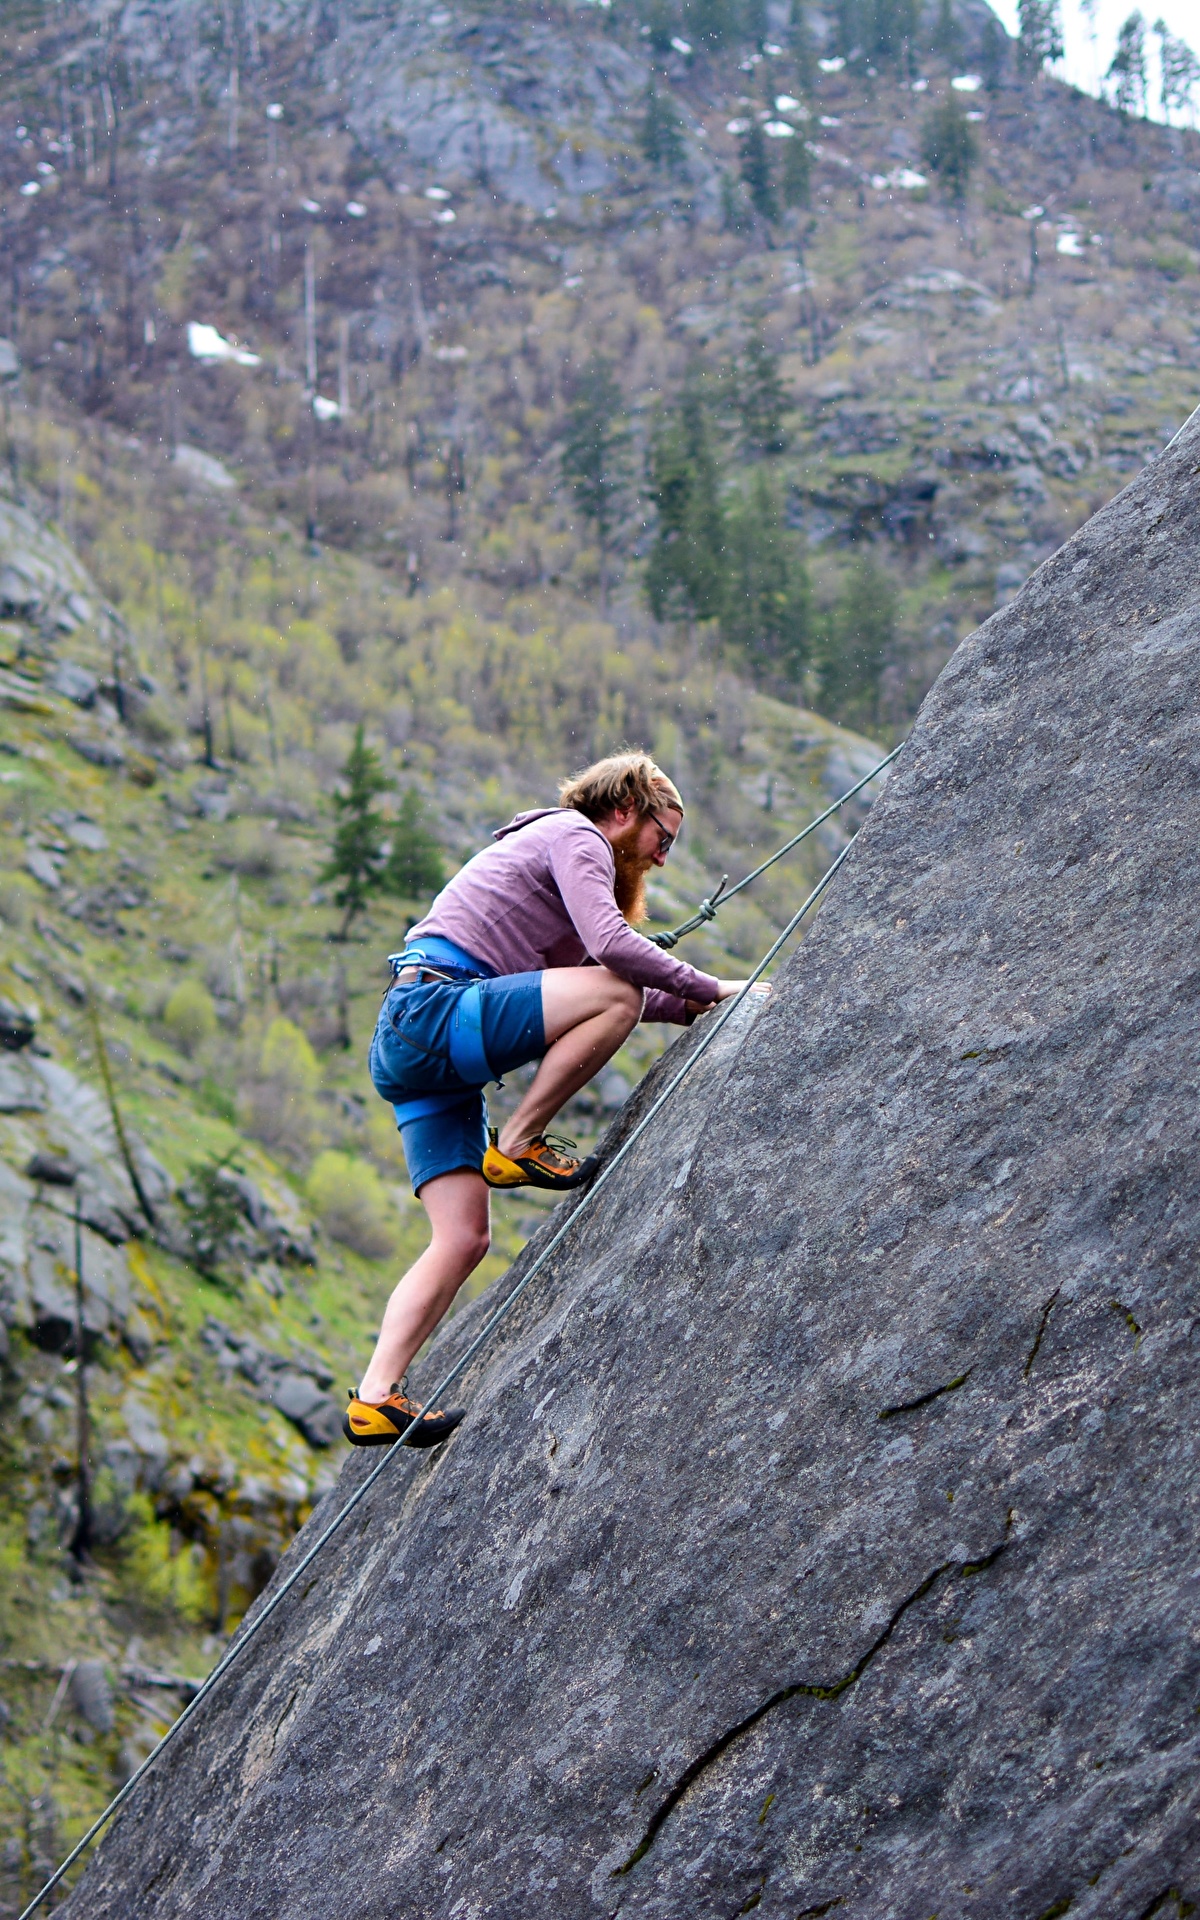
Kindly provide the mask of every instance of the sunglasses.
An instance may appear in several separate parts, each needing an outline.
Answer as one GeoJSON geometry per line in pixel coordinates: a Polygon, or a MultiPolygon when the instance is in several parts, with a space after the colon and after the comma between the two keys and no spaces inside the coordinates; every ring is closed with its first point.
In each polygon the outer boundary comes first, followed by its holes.
{"type": "Polygon", "coordinates": [[[666,856],[674,845],[677,835],[669,832],[657,814],[650,810],[647,816],[660,828],[660,837],[657,850],[660,855],[666,856]]]}

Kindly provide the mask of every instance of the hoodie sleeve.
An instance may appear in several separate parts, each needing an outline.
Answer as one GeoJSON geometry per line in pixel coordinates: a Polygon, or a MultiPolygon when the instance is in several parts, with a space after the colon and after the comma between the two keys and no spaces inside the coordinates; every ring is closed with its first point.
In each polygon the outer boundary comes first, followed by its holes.
{"type": "Polygon", "coordinates": [[[688,1011],[685,1001],[679,996],[656,989],[646,991],[641,1023],[653,1023],[658,1022],[690,1026],[695,1016],[688,1011]]]}
{"type": "Polygon", "coordinates": [[[607,839],[580,816],[578,830],[556,836],[549,864],[560,895],[581,941],[592,958],[620,977],[643,989],[656,989],[676,1002],[677,1011],[648,1011],[644,1018],[686,1020],[681,1002],[687,998],[710,1004],[718,998],[718,980],[671,956],[631,928],[618,910],[614,895],[615,861],[607,839]]]}

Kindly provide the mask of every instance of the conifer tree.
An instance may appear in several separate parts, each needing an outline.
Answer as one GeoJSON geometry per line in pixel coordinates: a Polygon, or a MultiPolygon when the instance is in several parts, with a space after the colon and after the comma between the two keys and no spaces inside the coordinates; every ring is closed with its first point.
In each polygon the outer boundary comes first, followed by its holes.
{"type": "Polygon", "coordinates": [[[811,191],[811,158],[806,141],[799,136],[785,142],[781,183],[781,196],[785,206],[800,209],[807,208],[810,203],[811,191]]]}
{"type": "Polygon", "coordinates": [[[1165,117],[1169,118],[1173,112],[1185,112],[1194,117],[1195,95],[1200,79],[1200,61],[1185,40],[1171,33],[1164,20],[1159,17],[1153,29],[1160,42],[1161,106],[1165,117]]]}
{"type": "Polygon", "coordinates": [[[385,866],[383,846],[387,825],[373,802],[389,785],[376,752],[364,743],[364,728],[360,722],[342,775],[343,789],[333,794],[337,824],[329,861],[319,875],[321,881],[337,881],[333,903],[344,911],[337,939],[346,940],[352,921],[365,909],[370,895],[380,887],[385,866]]]}
{"type": "Polygon", "coordinates": [[[764,43],[769,37],[769,31],[766,0],[741,0],[739,26],[742,39],[757,49],[761,49],[764,43]]]}
{"type": "Polygon", "coordinates": [[[1030,69],[1038,71],[1044,66],[1062,58],[1064,50],[1058,0],[1018,0],[1019,33],[1018,42],[1022,62],[1030,69]]]}
{"type": "Polygon", "coordinates": [[[677,10],[669,0],[651,0],[642,13],[642,25],[649,30],[647,36],[651,50],[660,55],[665,55],[670,52],[672,38],[679,33],[679,20],[677,10]]]}
{"type": "Polygon", "coordinates": [[[722,231],[739,232],[750,222],[740,188],[737,181],[731,172],[723,171],[720,183],[722,231]]]}
{"type": "Polygon", "coordinates": [[[837,53],[848,60],[861,51],[863,0],[836,0],[834,26],[837,53]]]}
{"type": "Polygon", "coordinates": [[[878,722],[881,677],[894,648],[898,599],[887,575],[870,553],[863,553],[852,564],[842,592],[826,623],[818,652],[822,709],[838,721],[865,727],[878,722]]]}
{"type": "Polygon", "coordinates": [[[1121,116],[1126,118],[1131,111],[1141,114],[1145,110],[1147,94],[1145,23],[1140,11],[1134,11],[1119,29],[1117,47],[1105,77],[1113,84],[1113,102],[1121,116]]]}
{"type": "Polygon", "coordinates": [[[950,94],[926,116],[922,131],[922,155],[926,163],[939,178],[956,201],[963,200],[974,163],[978,156],[978,140],[955,93],[950,94]]]}
{"type": "Polygon", "coordinates": [[[917,36],[917,0],[838,0],[835,16],[835,33],[839,51],[846,58],[864,54],[869,61],[883,64],[900,64],[917,36]]]}
{"type": "Polygon", "coordinates": [[[736,0],[687,0],[684,15],[686,31],[690,40],[711,49],[725,45],[736,36],[739,25],[739,12],[736,0]]]}
{"type": "Polygon", "coordinates": [[[757,120],[752,120],[740,138],[740,164],[742,179],[756,213],[765,220],[774,221],[779,215],[771,173],[767,143],[761,126],[757,120]]]}
{"type": "Polygon", "coordinates": [[[993,94],[999,91],[1008,49],[1007,35],[996,16],[989,12],[983,28],[981,56],[981,72],[986,90],[993,94]]]}
{"type": "Polygon", "coordinates": [[[569,412],[567,435],[562,452],[562,470],[573,491],[579,509],[594,529],[600,557],[601,606],[607,605],[609,567],[613,537],[621,518],[628,482],[628,433],[624,423],[622,395],[609,362],[597,355],[584,368],[569,412]]]}
{"type": "Polygon", "coordinates": [[[727,575],[722,630],[726,642],[742,656],[754,677],[794,691],[809,660],[811,619],[808,574],[799,537],[785,526],[778,485],[768,469],[759,468],[729,507],[726,516],[727,575]]]}
{"type": "Polygon", "coordinates": [[[677,116],[669,98],[659,94],[652,77],[648,84],[640,133],[640,145],[644,157],[652,167],[671,173],[679,172],[684,156],[683,141],[677,116]]]}
{"type": "Polygon", "coordinates": [[[424,902],[440,889],[445,878],[440,845],[425,821],[421,799],[415,788],[409,787],[403,793],[392,829],[392,845],[381,879],[382,889],[408,902],[424,902]]]}
{"type": "Polygon", "coordinates": [[[950,64],[957,59],[960,39],[957,21],[954,14],[952,0],[939,0],[938,14],[933,39],[934,49],[950,64]]]}
{"type": "Polygon", "coordinates": [[[725,524],[710,419],[698,375],[690,374],[677,407],[656,422],[648,460],[647,491],[657,513],[656,539],[646,568],[645,589],[653,614],[660,619],[673,615],[705,620],[719,617],[724,607],[725,569],[725,524]]]}
{"type": "Polygon", "coordinates": [[[782,452],[787,444],[782,422],[786,398],[779,372],[778,359],[759,335],[749,342],[737,372],[737,397],[741,419],[743,452],[751,459],[759,459],[782,452]]]}

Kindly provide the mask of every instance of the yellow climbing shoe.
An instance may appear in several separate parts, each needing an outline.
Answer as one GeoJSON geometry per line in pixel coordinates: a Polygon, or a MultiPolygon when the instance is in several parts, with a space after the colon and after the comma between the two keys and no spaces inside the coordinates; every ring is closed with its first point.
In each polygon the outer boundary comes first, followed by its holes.
{"type": "Polygon", "coordinates": [[[420,1423],[407,1437],[405,1444],[414,1447],[428,1447],[438,1444],[450,1435],[465,1416],[465,1409],[424,1410],[406,1394],[403,1381],[380,1403],[365,1402],[352,1393],[342,1422],[343,1432],[352,1445],[363,1446],[391,1445],[419,1417],[420,1423]]]}
{"type": "Polygon", "coordinates": [[[562,1149],[575,1145],[573,1141],[537,1136],[526,1144],[517,1155],[511,1157],[502,1153],[497,1146],[497,1128],[489,1128],[489,1142],[481,1170],[489,1186],[501,1189],[530,1185],[552,1190],[566,1190],[578,1185],[589,1176],[595,1165],[594,1157],[579,1160],[562,1149]]]}

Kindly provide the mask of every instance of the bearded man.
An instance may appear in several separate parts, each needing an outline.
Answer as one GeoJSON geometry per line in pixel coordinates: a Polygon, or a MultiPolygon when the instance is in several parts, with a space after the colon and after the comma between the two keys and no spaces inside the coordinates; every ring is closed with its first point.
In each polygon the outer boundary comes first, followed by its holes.
{"type": "MultiPolygon", "coordinates": [[[[633,929],[645,916],[645,878],[651,866],[663,866],[683,823],[684,805],[676,787],[644,752],[627,752],[608,757],[563,784],[558,807],[520,813],[452,879],[391,961],[392,975],[370,1051],[370,1069],[376,1089],[395,1109],[413,1187],[431,1220],[432,1240],[390,1296],[374,1353],[343,1421],[353,1445],[390,1444],[422,1411],[403,1391],[406,1368],[489,1248],[489,1189],[533,1185],[561,1191],[578,1185],[592,1170],[544,1132],[560,1107],[606,1064],[640,1020],[686,1023],[740,989],[742,982],[715,978],[671,957],[633,929]],[[528,1090],[500,1132],[487,1127],[484,1084],[534,1059],[541,1063],[528,1090]]],[[[437,1445],[464,1417],[460,1409],[425,1410],[407,1444],[437,1445]]]]}

